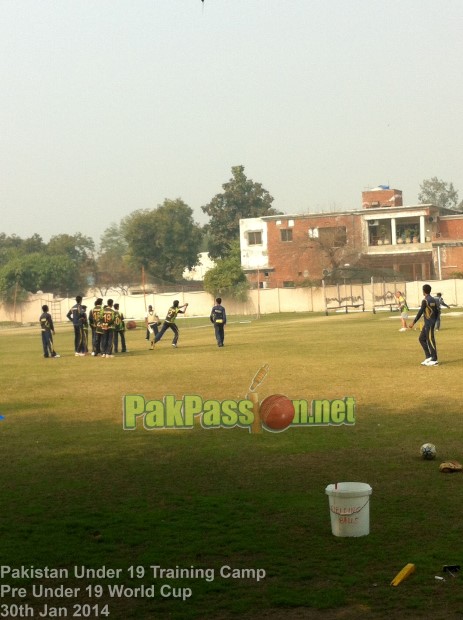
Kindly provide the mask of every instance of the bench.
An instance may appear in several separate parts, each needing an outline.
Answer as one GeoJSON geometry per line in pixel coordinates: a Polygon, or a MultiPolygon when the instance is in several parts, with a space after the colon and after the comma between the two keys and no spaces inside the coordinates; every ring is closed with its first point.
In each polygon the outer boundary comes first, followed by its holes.
{"type": "Polygon", "coordinates": [[[363,313],[365,310],[365,306],[364,301],[358,301],[354,303],[341,303],[346,300],[342,300],[326,299],[325,302],[326,303],[325,308],[325,315],[328,316],[328,311],[344,311],[347,315],[349,308],[356,309],[361,308],[363,313]],[[339,301],[337,306],[327,304],[332,301],[339,301]]]}

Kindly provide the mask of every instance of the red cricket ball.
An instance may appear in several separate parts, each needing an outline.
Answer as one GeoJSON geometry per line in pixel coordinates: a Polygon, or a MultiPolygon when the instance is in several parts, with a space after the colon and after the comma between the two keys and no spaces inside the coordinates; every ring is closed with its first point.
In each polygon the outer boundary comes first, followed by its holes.
{"type": "Polygon", "coordinates": [[[287,428],[292,423],[295,413],[294,405],[290,399],[283,395],[279,394],[275,395],[272,395],[264,399],[260,406],[260,417],[264,425],[273,430],[282,430],[287,428]]]}

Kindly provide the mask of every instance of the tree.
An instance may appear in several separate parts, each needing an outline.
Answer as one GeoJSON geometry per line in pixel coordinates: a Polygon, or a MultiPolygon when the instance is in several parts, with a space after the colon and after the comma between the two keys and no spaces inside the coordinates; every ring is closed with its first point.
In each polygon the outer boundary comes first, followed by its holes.
{"type": "Polygon", "coordinates": [[[100,254],[110,254],[113,256],[118,256],[123,257],[128,252],[128,245],[123,233],[122,226],[112,223],[109,228],[106,229],[100,239],[100,254]]]}
{"type": "Polygon", "coordinates": [[[109,288],[114,288],[119,289],[123,293],[127,293],[131,284],[140,280],[140,275],[137,269],[130,265],[128,244],[125,238],[122,230],[122,226],[113,223],[103,234],[100,239],[100,253],[96,261],[95,278],[94,285],[100,292],[104,296],[109,288]]]}
{"type": "Polygon", "coordinates": [[[23,252],[28,254],[31,253],[42,253],[45,251],[46,245],[43,241],[40,235],[36,233],[30,237],[24,240],[21,248],[23,252]]]}
{"type": "Polygon", "coordinates": [[[106,252],[98,257],[96,263],[95,278],[94,285],[100,292],[100,294],[105,295],[108,289],[112,288],[120,290],[122,294],[127,294],[131,284],[140,282],[140,275],[139,271],[130,265],[128,261],[128,256],[121,256],[110,252],[106,252]]]}
{"type": "Polygon", "coordinates": [[[4,265],[14,258],[27,254],[44,252],[46,247],[41,237],[37,233],[25,240],[15,235],[7,236],[3,233],[0,233],[0,265],[4,265]]]}
{"type": "Polygon", "coordinates": [[[90,282],[95,280],[95,245],[93,239],[84,235],[78,233],[74,235],[60,234],[52,237],[48,243],[46,249],[46,253],[50,256],[60,256],[69,258],[66,264],[75,266],[71,270],[64,291],[77,293],[85,290],[90,282]],[[74,277],[77,270],[78,278],[74,277]]]}
{"type": "Polygon", "coordinates": [[[89,271],[91,260],[89,254],[93,248],[93,241],[80,235],[71,236],[67,235],[60,235],[52,238],[48,244],[44,243],[39,235],[35,234],[25,240],[14,235],[10,237],[0,234],[0,295],[7,301],[13,299],[18,300],[18,294],[43,290],[53,293],[65,293],[69,291],[81,289],[86,285],[86,275],[89,271]]]}
{"type": "Polygon", "coordinates": [[[47,253],[50,255],[66,255],[77,264],[82,266],[94,258],[95,243],[90,237],[85,236],[80,233],[74,235],[62,234],[51,237],[51,238],[47,246],[47,253]]]}
{"type": "Polygon", "coordinates": [[[448,183],[435,177],[424,180],[420,186],[420,192],[418,195],[418,200],[422,203],[435,205],[443,208],[459,210],[463,210],[463,200],[458,204],[458,192],[454,187],[452,182],[448,183]]]}
{"type": "Polygon", "coordinates": [[[278,214],[271,206],[274,198],[262,187],[261,183],[256,183],[246,177],[244,173],[244,166],[233,166],[232,171],[232,177],[229,182],[222,185],[224,192],[215,196],[208,205],[201,207],[203,212],[210,216],[210,221],[205,227],[206,231],[209,236],[209,244],[208,249],[211,259],[224,258],[229,254],[232,241],[239,239],[239,219],[278,214]]]}
{"type": "Polygon", "coordinates": [[[198,259],[198,254],[202,239],[201,228],[193,222],[192,211],[181,199],[171,200],[166,199],[163,204],[152,210],[137,210],[121,222],[121,228],[124,238],[127,243],[129,259],[132,266],[145,269],[147,274],[172,282],[181,279],[184,269],[194,267],[198,259]]]}
{"type": "MultiPolygon", "coordinates": [[[[38,256],[36,262],[30,261],[31,270],[35,277],[35,282],[38,289],[50,292],[64,296],[73,291],[82,291],[85,284],[82,280],[82,276],[79,265],[68,256],[64,255],[49,256],[44,254],[38,256]]],[[[28,290],[34,290],[33,288],[28,290]]]]}
{"type": "Polygon", "coordinates": [[[249,287],[246,276],[241,267],[239,246],[239,242],[235,241],[231,245],[230,255],[226,258],[217,260],[215,267],[206,272],[204,279],[204,289],[215,297],[218,295],[227,295],[231,297],[242,301],[246,300],[249,287]]]}
{"type": "Polygon", "coordinates": [[[11,302],[13,295],[17,299],[17,293],[34,292],[41,290],[54,293],[66,293],[70,290],[76,290],[80,283],[80,276],[79,267],[67,256],[60,255],[54,256],[49,256],[45,254],[29,254],[12,259],[0,269],[0,295],[6,302],[11,302]]]}

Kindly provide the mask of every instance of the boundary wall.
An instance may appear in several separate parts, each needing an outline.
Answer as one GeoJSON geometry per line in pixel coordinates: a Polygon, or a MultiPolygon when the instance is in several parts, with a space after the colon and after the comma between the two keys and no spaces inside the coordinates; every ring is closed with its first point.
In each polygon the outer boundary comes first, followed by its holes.
{"type": "MultiPolygon", "coordinates": [[[[367,284],[344,284],[315,287],[265,289],[250,289],[247,302],[241,302],[224,297],[223,301],[228,316],[241,315],[256,317],[264,314],[288,312],[345,312],[360,311],[371,312],[396,309],[395,292],[399,290],[405,293],[410,308],[419,308],[422,298],[422,281],[385,283],[373,281],[367,284]]],[[[145,308],[151,303],[162,320],[174,299],[179,299],[180,304],[189,303],[187,317],[209,316],[215,298],[203,291],[140,295],[123,295],[115,291],[110,291],[104,298],[105,302],[109,297],[119,304],[126,319],[144,320],[145,308]]],[[[0,305],[0,322],[15,322],[24,324],[37,323],[41,312],[41,306],[47,304],[55,323],[67,322],[66,313],[76,303],[74,298],[59,299],[47,294],[30,295],[26,302],[12,306],[0,305]]],[[[463,279],[431,280],[432,294],[440,291],[447,305],[463,306],[463,279]]],[[[90,311],[98,294],[84,297],[83,302],[90,311]]]]}

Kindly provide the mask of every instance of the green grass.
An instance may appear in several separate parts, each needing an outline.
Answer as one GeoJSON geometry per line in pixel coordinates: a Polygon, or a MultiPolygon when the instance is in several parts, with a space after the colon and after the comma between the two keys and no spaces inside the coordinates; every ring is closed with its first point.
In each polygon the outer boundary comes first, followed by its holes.
{"type": "MultiPolygon", "coordinates": [[[[461,316],[444,316],[437,343],[442,363],[438,368],[422,368],[418,332],[398,333],[399,320],[388,314],[364,314],[327,316],[305,314],[264,317],[251,323],[230,323],[223,350],[215,346],[212,328],[205,323],[182,323],[179,349],[172,349],[168,332],[154,352],[149,351],[141,328],[127,334],[129,353],[110,359],[74,358],[72,348],[73,335],[68,326],[58,326],[54,344],[62,359],[42,359],[39,330],[33,328],[0,330],[0,353],[2,360],[0,443],[0,565],[69,568],[76,566],[122,568],[124,579],[66,580],[64,585],[81,588],[80,603],[109,603],[112,618],[390,618],[455,618],[463,616],[462,577],[435,580],[445,564],[461,564],[462,474],[441,475],[437,464],[449,458],[463,459],[461,416],[463,329],[461,316]],[[127,431],[122,430],[122,396],[141,393],[148,399],[195,394],[220,400],[245,398],[252,377],[264,362],[271,370],[258,392],[261,399],[275,392],[306,399],[355,397],[357,418],[355,427],[313,427],[253,435],[242,429],[225,430],[127,431]],[[369,482],[373,489],[370,507],[371,534],[357,539],[332,536],[326,485],[341,480],[369,482]],[[152,579],[149,566],[214,568],[216,579],[152,579]],[[156,598],[109,598],[106,585],[113,582],[134,586],[155,584],[156,598]],[[237,569],[264,568],[266,579],[220,578],[222,565],[237,569]],[[193,590],[191,599],[161,598],[159,590],[163,583],[193,590]],[[407,562],[416,563],[416,573],[396,589],[388,584],[407,562]],[[424,463],[419,456],[419,446],[429,440],[438,446],[438,461],[424,463]],[[86,599],[85,586],[103,584],[106,594],[100,599],[86,599]],[[143,566],[147,574],[141,579],[129,578],[128,567],[143,566]]],[[[32,583],[59,586],[60,580],[3,579],[3,583],[27,587],[26,601],[38,611],[45,601],[31,597],[32,583]]],[[[71,618],[75,599],[51,599],[46,602],[67,607],[71,618]]]]}

